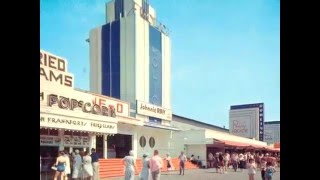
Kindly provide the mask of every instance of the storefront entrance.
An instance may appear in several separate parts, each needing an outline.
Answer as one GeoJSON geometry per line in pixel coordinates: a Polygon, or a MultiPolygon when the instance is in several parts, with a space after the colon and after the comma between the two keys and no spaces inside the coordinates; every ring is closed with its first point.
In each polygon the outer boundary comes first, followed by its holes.
{"type": "Polygon", "coordinates": [[[108,136],[107,139],[108,154],[108,158],[122,158],[128,155],[130,150],[132,150],[132,135],[115,134],[114,136],[108,136]]]}

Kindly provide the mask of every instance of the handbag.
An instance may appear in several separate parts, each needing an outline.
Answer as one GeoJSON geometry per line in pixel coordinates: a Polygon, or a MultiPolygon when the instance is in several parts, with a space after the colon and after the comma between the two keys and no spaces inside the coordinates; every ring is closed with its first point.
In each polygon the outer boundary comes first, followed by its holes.
{"type": "Polygon", "coordinates": [[[51,167],[51,169],[57,171],[57,165],[56,167],[55,165],[51,167]]]}

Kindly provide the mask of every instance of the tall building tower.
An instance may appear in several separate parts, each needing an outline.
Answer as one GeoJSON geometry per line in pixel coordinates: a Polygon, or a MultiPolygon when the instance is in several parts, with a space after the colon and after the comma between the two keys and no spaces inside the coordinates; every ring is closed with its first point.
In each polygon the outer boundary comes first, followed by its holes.
{"type": "Polygon", "coordinates": [[[106,4],[106,24],[102,26],[95,28],[90,31],[90,87],[91,91],[108,96],[130,102],[131,110],[131,115],[139,119],[143,119],[146,123],[154,123],[164,125],[169,125],[172,118],[171,105],[171,52],[170,41],[167,28],[156,20],[156,13],[147,0],[112,0],[106,4]]]}

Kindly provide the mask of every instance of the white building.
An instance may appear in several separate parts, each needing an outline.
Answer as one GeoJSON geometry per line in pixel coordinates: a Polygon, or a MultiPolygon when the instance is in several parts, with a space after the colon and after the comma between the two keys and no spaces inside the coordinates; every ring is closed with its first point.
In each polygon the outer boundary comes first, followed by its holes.
{"type": "Polygon", "coordinates": [[[264,123],[264,141],[270,144],[280,143],[280,121],[269,121],[264,123]]]}
{"type": "MultiPolygon", "coordinates": [[[[156,11],[144,0],[112,0],[106,4],[106,24],[91,30],[89,39],[90,47],[90,90],[93,92],[125,101],[130,103],[130,116],[139,120],[143,121],[143,127],[124,124],[118,130],[118,134],[109,138],[108,141],[121,142],[125,137],[124,135],[133,137],[131,142],[127,141],[127,147],[123,147],[127,153],[131,148],[137,150],[137,156],[141,157],[146,150],[150,153],[153,149],[158,149],[165,154],[169,145],[162,142],[168,142],[170,131],[176,129],[169,127],[172,119],[171,102],[171,50],[170,39],[166,33],[165,27],[156,21],[156,11]],[[131,147],[130,144],[136,144],[139,140],[148,142],[146,146],[131,147]],[[148,146],[149,139],[151,142],[155,141],[155,145],[148,146]]],[[[114,155],[108,155],[108,157],[114,157],[114,155]]],[[[115,157],[122,157],[115,154],[115,157]]],[[[114,151],[110,149],[108,152],[114,151]]]]}

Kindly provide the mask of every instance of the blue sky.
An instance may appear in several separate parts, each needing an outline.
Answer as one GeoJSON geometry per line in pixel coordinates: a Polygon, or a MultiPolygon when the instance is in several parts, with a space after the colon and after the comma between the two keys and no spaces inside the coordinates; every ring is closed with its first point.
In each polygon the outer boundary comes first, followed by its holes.
{"type": "MultiPolygon", "coordinates": [[[[280,120],[280,0],[152,0],[148,0],[156,11],[158,20],[171,29],[172,51],[172,108],[174,113],[180,115],[216,125],[229,127],[228,117],[230,105],[265,102],[265,121],[280,120]]],[[[105,23],[105,4],[108,0],[54,0],[40,0],[40,45],[42,49],[63,57],[67,58],[69,66],[67,70],[75,75],[75,86],[82,89],[89,90],[89,45],[84,41],[89,35],[89,30],[105,23]]]]}

